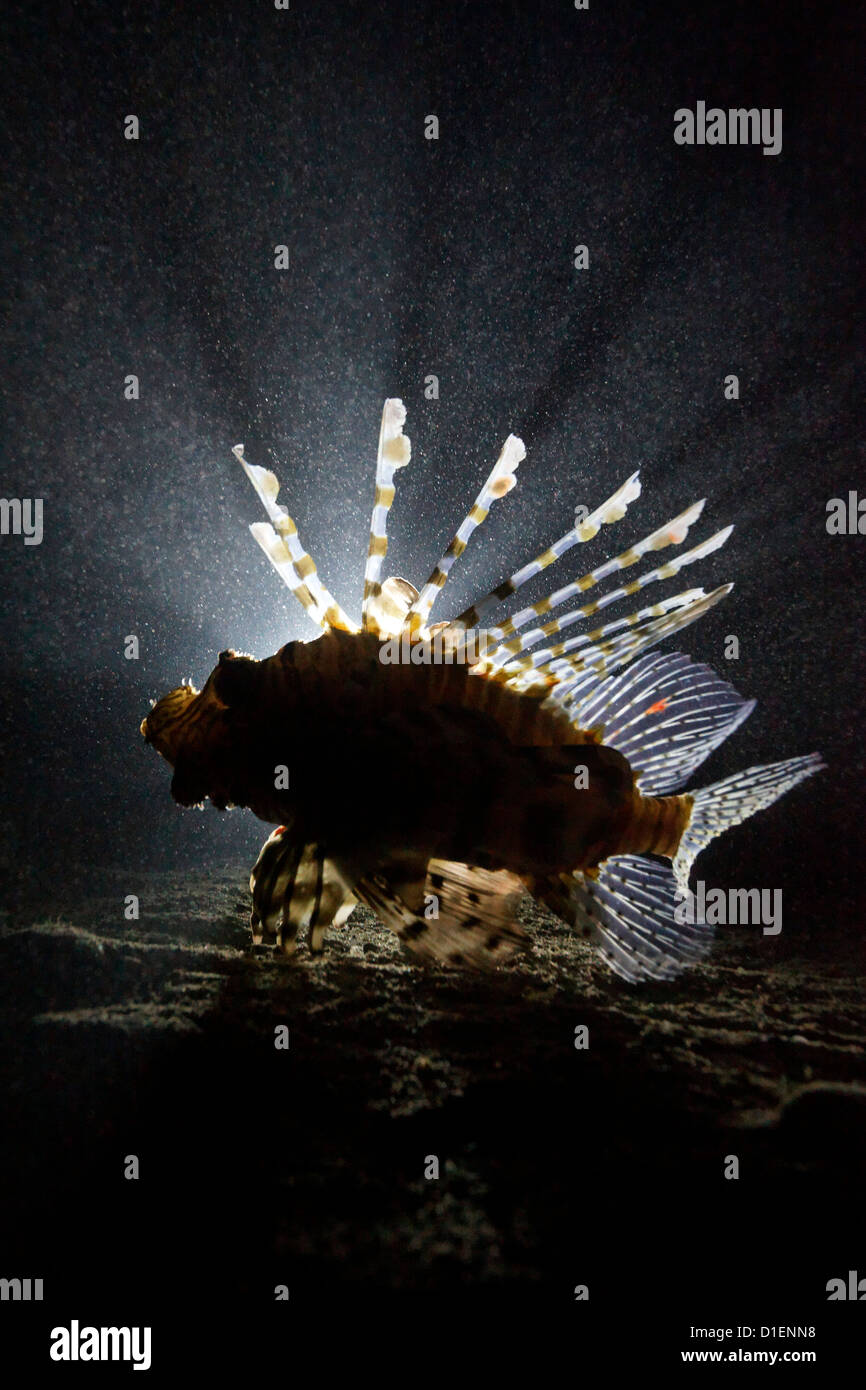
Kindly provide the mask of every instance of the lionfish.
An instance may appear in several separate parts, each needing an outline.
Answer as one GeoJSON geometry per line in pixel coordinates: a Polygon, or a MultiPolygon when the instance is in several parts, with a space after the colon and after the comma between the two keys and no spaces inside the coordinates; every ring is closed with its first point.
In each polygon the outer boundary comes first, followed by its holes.
{"type": "Polygon", "coordinates": [[[555,617],[552,612],[661,550],[681,545],[704,509],[702,499],[635,544],[544,598],[481,630],[479,622],[541,572],[621,518],[640,493],[639,472],[547,549],[453,619],[431,623],[431,612],[452,568],[494,502],[512,490],[526,446],[512,434],[467,515],[421,591],[401,577],[382,578],[395,474],[411,460],[402,401],[384,403],[360,626],[325,589],[279,496],[278,479],[234,449],[268,514],[249,530],[322,634],[290,643],[263,661],[226,649],[200,692],[185,683],[155,703],[140,730],[175,769],[170,791],[180,805],[243,806],[277,827],[263,847],[251,875],[253,941],[294,953],[300,928],[308,929],[311,952],[322,952],[326,927],[343,925],[358,901],[370,907],[417,959],[455,965],[496,966],[528,943],[516,912],[526,890],[597,947],[608,966],[628,981],[672,978],[708,952],[712,930],[683,911],[693,860],[712,838],[764,808],[824,765],[817,753],[749,769],[697,790],[681,791],[693,772],[755,709],[711,669],[682,654],[649,651],[711,609],[733,588],[692,589],[566,637],[613,603],[670,577],[724,545],[731,525],[674,558],[555,617]]]}

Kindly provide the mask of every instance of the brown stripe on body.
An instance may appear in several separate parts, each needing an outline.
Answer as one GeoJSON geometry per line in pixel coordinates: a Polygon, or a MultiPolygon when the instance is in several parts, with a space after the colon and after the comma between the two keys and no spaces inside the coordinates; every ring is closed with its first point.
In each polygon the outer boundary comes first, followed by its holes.
{"type": "Polygon", "coordinates": [[[488,716],[510,743],[525,746],[552,746],[596,741],[593,734],[575,728],[563,710],[543,705],[545,690],[517,693],[502,681],[471,674],[467,663],[432,663],[428,665],[384,664],[379,660],[381,640],[372,634],[356,635],[332,632],[310,643],[294,642],[261,664],[267,669],[262,692],[269,710],[275,710],[283,702],[298,715],[304,711],[317,721],[351,716],[353,722],[394,712],[441,707],[460,708],[488,716]]]}
{"type": "Polygon", "coordinates": [[[597,733],[575,728],[563,710],[544,701],[544,691],[523,694],[458,664],[386,664],[380,660],[382,641],[371,633],[354,635],[334,630],[311,642],[291,642],[267,660],[231,659],[215,672],[208,696],[206,747],[188,768],[189,794],[249,806],[264,819],[282,823],[300,795],[325,843],[332,827],[376,851],[379,843],[425,848],[443,858],[525,873],[563,872],[594,865],[615,853],[675,850],[687,817],[682,798],[642,799],[634,792],[632,772],[623,756],[600,746],[597,733]],[[290,764],[290,790],[274,788],[274,765],[290,764]],[[590,771],[588,790],[574,786],[574,767],[585,763],[590,771]],[[371,824],[364,822],[364,806],[377,807],[371,824]],[[218,699],[221,681],[229,709],[218,699]]]}

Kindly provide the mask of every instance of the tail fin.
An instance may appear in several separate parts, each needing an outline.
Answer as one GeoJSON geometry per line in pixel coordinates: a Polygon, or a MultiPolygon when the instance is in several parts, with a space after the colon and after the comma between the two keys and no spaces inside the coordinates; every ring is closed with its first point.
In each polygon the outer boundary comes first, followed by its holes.
{"type": "Polygon", "coordinates": [[[690,819],[682,836],[673,864],[674,875],[681,890],[687,892],[691,868],[698,854],[717,836],[770,805],[789,789],[826,766],[819,754],[811,754],[769,765],[753,767],[692,793],[693,803],[690,819]]]}

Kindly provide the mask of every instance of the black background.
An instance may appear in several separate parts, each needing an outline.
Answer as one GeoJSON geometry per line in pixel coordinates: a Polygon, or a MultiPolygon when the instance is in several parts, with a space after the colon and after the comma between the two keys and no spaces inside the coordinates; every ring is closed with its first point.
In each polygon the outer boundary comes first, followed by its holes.
{"type": "MultiPolygon", "coordinates": [[[[303,3],[286,12],[258,3],[12,5],[4,17],[7,120],[3,225],[7,252],[2,495],[44,498],[44,544],[2,537],[3,832],[8,901],[25,912],[42,895],[62,914],[67,889],[109,867],[139,871],[255,857],[262,830],[247,814],[183,813],[169,801],[167,771],[137,737],[149,701],[188,676],[200,684],[225,646],[263,656],[311,630],[245,530],[261,513],[230,447],[243,440],[249,460],[275,467],[305,543],[343,605],[358,615],[381,401],[401,395],[414,451],[391,516],[388,569],[420,584],[436,561],[510,430],[528,444],[516,492],[498,507],[450,582],[440,617],[457,611],[570,526],[575,504],[597,505],[639,465],[645,493],[624,522],[592,547],[593,562],[635,540],[698,497],[709,497],[701,534],[736,521],[728,547],[686,574],[687,586],[735,581],[734,594],[676,644],[716,666],[759,706],[749,722],[709,763],[705,782],[747,765],[820,749],[829,769],[706,855],[707,879],[784,885],[786,940],[823,943],[848,960],[862,939],[862,537],[826,534],[826,503],[864,482],[854,387],[862,46],[853,7],[601,3],[581,13],[569,3],[303,3]],[[696,104],[783,108],[784,144],[776,158],[755,147],[682,148],[673,142],[673,110],[696,104]],[[126,374],[140,376],[141,400],[123,400],[126,374]],[[575,244],[589,245],[590,270],[573,269],[575,244]],[[741,400],[724,400],[724,377],[739,375],[741,400]],[[290,246],[290,269],[274,270],[274,245],[290,246]],[[741,641],[737,666],[722,657],[729,633],[741,641]],[[128,633],[141,639],[140,661],[122,657],[128,633]],[[122,138],[128,113],[140,117],[141,139],[122,138]],[[427,114],[440,118],[440,140],[423,139],[427,114]],[[440,400],[424,400],[427,374],[440,377],[440,400]]],[[[643,1254],[604,1247],[599,1207],[589,1194],[597,1241],[636,1288],[655,1280],[653,1260],[678,1267],[663,1231],[643,1254]]],[[[683,1268],[680,1278],[731,1282],[743,1252],[725,1249],[725,1217],[710,1212],[706,1269],[683,1268]]],[[[635,1315],[635,1296],[623,1293],[623,1318],[635,1315]]]]}

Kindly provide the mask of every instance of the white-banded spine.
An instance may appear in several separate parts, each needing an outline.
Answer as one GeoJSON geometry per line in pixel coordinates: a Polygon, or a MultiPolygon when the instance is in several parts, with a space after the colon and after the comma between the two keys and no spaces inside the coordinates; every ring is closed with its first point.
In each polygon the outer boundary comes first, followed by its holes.
{"type": "Polygon", "coordinates": [[[365,569],[362,615],[362,626],[365,631],[376,631],[377,627],[370,611],[371,601],[380,594],[383,562],[387,551],[387,516],[395,496],[394,477],[396,470],[408,464],[411,457],[411,444],[409,438],[402,433],[407,411],[399,398],[389,398],[384,403],[378,447],[374,504],[371,520],[368,553],[365,569]]]}
{"type": "Polygon", "coordinates": [[[279,483],[273,472],[248,462],[243,456],[243,445],[237,445],[233,450],[261,500],[270,519],[269,523],[256,523],[250,526],[251,533],[283,580],[311,618],[321,629],[338,628],[351,632],[359,630],[318,578],[315,563],[302,546],[295,523],[285,508],[277,502],[279,483]]]}
{"type": "Polygon", "coordinates": [[[526,455],[525,445],[516,435],[508,435],[495,465],[465,518],[409,611],[406,624],[410,632],[418,631],[426,625],[434,603],[456,561],[464,551],[473,533],[485,520],[494,501],[510,492],[516,484],[515,471],[526,455]]]}

